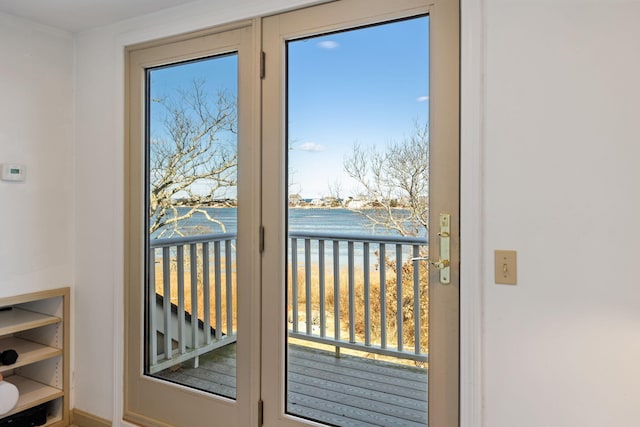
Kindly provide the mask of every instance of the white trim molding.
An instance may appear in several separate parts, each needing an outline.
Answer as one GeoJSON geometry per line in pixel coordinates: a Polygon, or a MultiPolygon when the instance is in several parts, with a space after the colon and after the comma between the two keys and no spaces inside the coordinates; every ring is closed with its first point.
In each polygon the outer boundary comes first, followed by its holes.
{"type": "Polygon", "coordinates": [[[482,352],[483,262],[483,146],[484,60],[484,0],[461,0],[461,198],[461,280],[460,303],[460,427],[481,427],[483,419],[482,374],[482,352]]]}

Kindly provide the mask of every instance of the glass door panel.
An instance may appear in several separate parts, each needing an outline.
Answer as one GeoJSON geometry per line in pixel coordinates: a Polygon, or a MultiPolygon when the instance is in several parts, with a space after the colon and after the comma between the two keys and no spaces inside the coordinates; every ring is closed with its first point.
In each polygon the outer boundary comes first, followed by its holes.
{"type": "Polygon", "coordinates": [[[236,294],[237,181],[238,149],[237,132],[238,54],[230,53],[217,56],[147,69],[147,134],[148,254],[149,264],[147,288],[145,373],[156,378],[231,398],[236,398],[236,346],[237,327],[236,294]]]}
{"type": "Polygon", "coordinates": [[[253,20],[131,47],[127,51],[127,146],[126,207],[127,211],[125,256],[126,284],[125,419],[137,425],[167,425],[210,426],[213,420],[220,425],[252,425],[257,423],[256,403],[259,398],[259,310],[259,242],[253,237],[260,224],[260,201],[257,140],[258,80],[254,72],[257,66],[253,20]]]}
{"type": "Polygon", "coordinates": [[[264,243],[263,264],[263,369],[264,422],[268,426],[332,425],[337,426],[458,426],[458,258],[459,220],[458,5],[456,1],[387,0],[350,0],[330,3],[265,18],[263,22],[265,69],[263,88],[263,183],[270,190],[263,198],[264,243]]]}
{"type": "Polygon", "coordinates": [[[428,273],[429,195],[429,16],[422,16],[286,42],[288,172],[287,305],[286,412],[296,416],[337,426],[424,426],[427,422],[428,333],[428,273]]]}

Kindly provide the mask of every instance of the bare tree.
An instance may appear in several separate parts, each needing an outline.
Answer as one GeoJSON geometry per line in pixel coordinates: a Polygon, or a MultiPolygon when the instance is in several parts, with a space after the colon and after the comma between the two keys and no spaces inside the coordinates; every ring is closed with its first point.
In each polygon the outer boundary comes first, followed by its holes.
{"type": "MultiPolygon", "coordinates": [[[[366,217],[373,226],[395,231],[404,236],[427,235],[429,216],[428,200],[429,186],[429,127],[416,124],[413,133],[402,141],[390,143],[382,149],[373,147],[367,148],[357,144],[343,162],[346,173],[356,181],[360,196],[369,203],[363,207],[353,208],[348,207],[366,217]]],[[[414,295],[415,289],[413,283],[415,264],[411,259],[399,264],[395,258],[386,257],[377,261],[394,274],[389,275],[386,282],[387,298],[391,300],[397,299],[398,294],[402,289],[402,319],[405,324],[412,324],[419,318],[422,325],[428,325],[429,308],[428,301],[428,275],[429,267],[419,269],[421,286],[418,295],[414,295]],[[420,298],[419,312],[414,312],[414,298],[420,298]],[[402,280],[398,283],[397,272],[401,272],[402,280]]],[[[391,319],[391,330],[398,314],[396,305],[388,305],[386,318],[391,319]]],[[[425,346],[428,341],[428,327],[421,330],[421,350],[426,351],[425,346]]],[[[411,328],[404,328],[404,342],[415,344],[411,328]]],[[[428,248],[421,247],[421,256],[428,256],[428,248]]]]}
{"type": "MultiPolygon", "coordinates": [[[[297,181],[296,177],[298,174],[298,170],[294,166],[294,162],[287,161],[288,169],[287,177],[288,195],[299,195],[302,190],[301,184],[297,181]]],[[[296,146],[299,142],[299,140],[294,138],[289,138],[288,143],[288,151],[290,152],[296,150],[296,146]]]]}
{"type": "Polygon", "coordinates": [[[366,148],[359,144],[354,145],[351,154],[344,159],[344,168],[348,175],[356,181],[360,195],[370,203],[366,207],[350,208],[367,217],[374,227],[382,227],[395,231],[404,236],[425,235],[428,227],[429,149],[429,127],[416,124],[411,136],[401,141],[388,144],[383,150],[373,147],[366,148]]]}
{"type": "Polygon", "coordinates": [[[329,196],[335,200],[336,206],[341,206],[343,201],[342,199],[343,187],[343,182],[337,179],[330,183],[328,185],[329,196]]]}
{"type": "Polygon", "coordinates": [[[226,191],[234,189],[237,183],[237,145],[235,138],[237,127],[236,98],[223,91],[213,95],[206,90],[205,82],[201,80],[194,80],[188,90],[178,91],[177,96],[152,100],[162,118],[162,130],[156,138],[151,138],[149,161],[150,187],[149,214],[149,233],[162,229],[160,236],[167,234],[183,235],[181,223],[198,212],[202,214],[210,221],[219,224],[224,230],[224,224],[209,215],[203,206],[216,198],[224,196],[226,191]],[[178,206],[188,207],[179,211],[178,206]]]}

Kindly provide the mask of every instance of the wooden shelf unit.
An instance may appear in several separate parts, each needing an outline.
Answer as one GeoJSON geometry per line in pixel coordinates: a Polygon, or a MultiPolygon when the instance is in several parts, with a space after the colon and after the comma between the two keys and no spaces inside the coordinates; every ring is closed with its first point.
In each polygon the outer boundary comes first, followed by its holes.
{"type": "Polygon", "coordinates": [[[0,351],[15,349],[19,356],[17,362],[11,365],[0,365],[0,371],[6,381],[16,385],[20,395],[17,406],[10,412],[1,416],[0,420],[22,411],[43,404],[47,407],[47,427],[65,427],[69,425],[69,334],[70,292],[69,288],[56,289],[0,299],[0,351]]]}

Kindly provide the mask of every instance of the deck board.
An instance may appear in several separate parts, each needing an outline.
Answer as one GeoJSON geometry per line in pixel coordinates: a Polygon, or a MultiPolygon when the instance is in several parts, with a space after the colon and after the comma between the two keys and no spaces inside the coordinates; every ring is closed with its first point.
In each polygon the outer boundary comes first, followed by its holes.
{"type": "MultiPolygon", "coordinates": [[[[332,425],[347,427],[383,426],[387,427],[423,427],[427,425],[427,369],[395,364],[356,356],[344,355],[338,358],[331,352],[291,344],[288,357],[288,368],[289,398],[287,404],[288,410],[291,414],[320,421],[332,425]]],[[[200,367],[195,369],[188,363],[160,372],[156,376],[228,397],[235,397],[236,348],[234,344],[200,357],[200,367]]]]}
{"type": "Polygon", "coordinates": [[[307,375],[293,374],[289,373],[290,386],[292,387],[297,384],[302,384],[316,388],[320,390],[327,390],[332,391],[339,387],[342,393],[359,398],[368,399],[373,406],[379,403],[390,404],[402,410],[408,410],[423,411],[425,403],[424,399],[418,400],[396,395],[391,393],[372,390],[359,386],[354,386],[341,383],[334,383],[323,378],[312,377],[307,375]]]}
{"type": "MultiPolygon", "coordinates": [[[[374,418],[378,417],[382,414],[401,419],[419,423],[423,420],[424,411],[398,406],[390,402],[385,402],[381,392],[375,400],[353,394],[344,389],[338,384],[333,383],[333,387],[326,388],[309,385],[304,383],[290,382],[290,388],[289,389],[292,393],[292,399],[288,402],[292,404],[303,404],[309,407],[307,398],[311,398],[330,403],[334,405],[346,406],[370,413],[372,413],[374,418]],[[349,405],[344,405],[346,401],[349,405]]],[[[291,410],[295,413],[295,408],[291,410]]]]}

